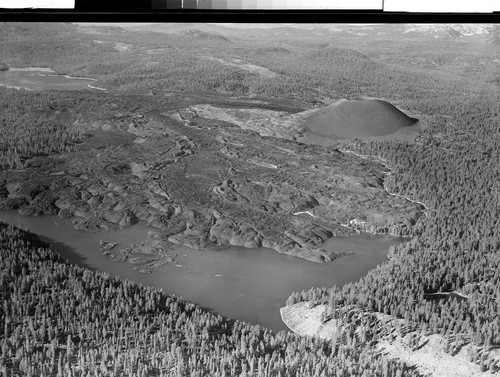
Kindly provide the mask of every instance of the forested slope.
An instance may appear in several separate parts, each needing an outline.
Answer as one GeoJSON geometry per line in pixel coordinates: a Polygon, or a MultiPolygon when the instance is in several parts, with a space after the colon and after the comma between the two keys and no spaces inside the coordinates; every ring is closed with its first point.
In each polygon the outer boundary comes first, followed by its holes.
{"type": "Polygon", "coordinates": [[[0,93],[1,100],[0,105],[0,150],[0,168],[7,169],[23,169],[23,160],[39,155],[46,155],[74,150],[74,144],[80,140],[83,134],[82,130],[68,122],[67,117],[51,114],[51,97],[25,91],[21,93],[14,92],[1,88],[0,93]]]}
{"type": "Polygon", "coordinates": [[[427,219],[422,222],[422,234],[410,242],[399,245],[392,251],[390,261],[370,272],[358,282],[341,288],[317,289],[292,295],[288,303],[309,299],[316,303],[328,303],[333,316],[336,308],[353,304],[364,310],[381,312],[405,319],[409,326],[418,328],[424,333],[441,333],[450,342],[450,352],[469,342],[484,347],[484,356],[472,355],[472,359],[481,361],[485,368],[499,369],[487,355],[487,350],[500,344],[500,185],[500,142],[498,104],[498,93],[491,92],[468,97],[460,97],[448,102],[441,121],[421,134],[423,143],[410,145],[390,142],[352,143],[351,148],[362,155],[383,157],[394,171],[385,181],[387,190],[427,203],[427,219]],[[464,296],[445,300],[431,300],[429,293],[459,291],[464,296]]]}

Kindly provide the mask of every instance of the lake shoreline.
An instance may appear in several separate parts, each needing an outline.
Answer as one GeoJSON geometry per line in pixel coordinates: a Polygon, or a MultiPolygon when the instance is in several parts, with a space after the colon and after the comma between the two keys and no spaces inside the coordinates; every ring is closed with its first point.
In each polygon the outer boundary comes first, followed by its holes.
{"type": "Polygon", "coordinates": [[[386,260],[389,246],[396,241],[381,237],[365,235],[329,240],[330,244],[337,242],[342,244],[333,247],[344,249],[356,247],[361,250],[357,254],[345,256],[332,262],[319,264],[264,248],[251,249],[242,247],[231,247],[222,251],[195,250],[182,246],[176,246],[164,256],[176,255],[171,263],[166,263],[159,268],[149,268],[147,263],[154,264],[161,255],[150,255],[141,251],[141,247],[150,248],[148,233],[153,229],[144,224],[137,224],[117,231],[92,233],[75,229],[71,219],[63,219],[55,216],[30,217],[21,215],[16,211],[0,212],[0,220],[30,231],[56,244],[55,250],[71,262],[87,268],[102,271],[121,278],[161,289],[226,317],[264,326],[274,331],[287,330],[280,317],[279,309],[293,291],[300,291],[315,286],[339,285],[358,280],[378,264],[386,260]],[[109,251],[101,252],[101,245],[116,242],[120,243],[109,251]],[[116,254],[118,258],[111,258],[108,253],[116,254]]]}
{"type": "Polygon", "coordinates": [[[24,67],[22,68],[8,67],[0,72],[0,86],[4,86],[8,88],[31,90],[92,90],[108,91],[106,89],[87,84],[85,82],[94,82],[99,81],[95,78],[79,77],[74,77],[64,73],[58,73],[50,68],[44,67],[24,67]]]}

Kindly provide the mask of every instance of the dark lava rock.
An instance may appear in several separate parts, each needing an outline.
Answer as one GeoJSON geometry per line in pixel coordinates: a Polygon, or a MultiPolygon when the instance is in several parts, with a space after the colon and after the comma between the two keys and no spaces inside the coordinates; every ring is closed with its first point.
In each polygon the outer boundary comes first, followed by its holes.
{"type": "MultiPolygon", "coordinates": [[[[54,101],[69,101],[73,110],[69,124],[81,119],[78,124],[113,124],[113,132],[97,129],[88,129],[97,136],[86,137],[74,151],[38,160],[21,171],[0,171],[0,209],[20,209],[22,213],[34,215],[56,213],[62,217],[77,216],[74,228],[91,231],[129,226],[141,218],[157,229],[161,239],[195,248],[217,249],[233,245],[249,247],[269,247],[279,252],[318,262],[325,262],[346,254],[321,249],[322,242],[334,235],[352,235],[354,230],[397,235],[412,235],[418,219],[423,213],[422,206],[388,194],[383,187],[387,169],[383,164],[317,145],[309,145],[272,137],[261,137],[255,131],[241,129],[226,122],[196,118],[197,128],[185,126],[183,122],[173,120],[152,109],[167,106],[176,107],[163,97],[131,96],[124,94],[113,98],[117,109],[135,108],[130,115],[123,114],[123,126],[114,116],[108,102],[94,99],[78,101],[54,97],[54,101]],[[140,144],[132,142],[136,137],[127,131],[131,115],[144,114],[142,118],[134,117],[132,131],[147,132],[148,142],[140,144]],[[58,177],[48,176],[48,165],[57,160],[57,171],[65,173],[58,177]]],[[[383,109],[402,121],[408,119],[383,103],[383,109]]],[[[126,252],[119,257],[129,258],[126,252]]],[[[76,97],[86,94],[72,93],[76,97]]]]}

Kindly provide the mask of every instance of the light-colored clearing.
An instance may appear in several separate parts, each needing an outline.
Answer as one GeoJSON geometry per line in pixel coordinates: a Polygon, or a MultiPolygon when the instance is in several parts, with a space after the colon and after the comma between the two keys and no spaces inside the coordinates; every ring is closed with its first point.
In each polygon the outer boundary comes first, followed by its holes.
{"type": "Polygon", "coordinates": [[[132,47],[129,45],[124,43],[118,42],[117,42],[114,47],[117,51],[121,52],[125,52],[129,50],[132,47]]]}
{"type": "MultiPolygon", "coordinates": [[[[64,75],[65,78],[71,79],[82,80],[92,81],[96,81],[98,80],[93,78],[79,77],[75,77],[68,75],[64,75]]],[[[59,75],[54,75],[57,76],[59,75]]]]}
{"type": "Polygon", "coordinates": [[[455,294],[465,299],[469,299],[469,296],[466,295],[458,291],[452,291],[450,292],[439,292],[428,294],[427,293],[426,297],[439,296],[444,295],[448,296],[454,294],[455,294]]]}
{"type": "Polygon", "coordinates": [[[246,161],[255,165],[267,168],[273,169],[277,169],[279,167],[273,164],[263,161],[261,161],[257,159],[247,159],[246,161]]]}
{"type": "Polygon", "coordinates": [[[146,53],[150,54],[161,53],[168,50],[168,48],[153,48],[155,49],[150,49],[146,50],[146,53]]]}
{"type": "MultiPolygon", "coordinates": [[[[417,332],[410,332],[404,337],[397,335],[394,340],[386,339],[379,341],[374,351],[382,353],[394,359],[399,359],[417,368],[422,374],[432,377],[494,377],[500,375],[489,372],[480,372],[480,366],[469,361],[468,353],[471,347],[476,347],[469,344],[463,347],[457,354],[453,356],[445,352],[445,339],[440,335],[435,334],[427,336],[420,336],[419,349],[412,351],[408,343],[409,337],[414,336],[417,332]]],[[[337,324],[333,321],[321,323],[321,315],[325,309],[325,305],[319,305],[311,309],[307,301],[294,304],[280,308],[281,317],[286,326],[292,331],[303,336],[316,336],[330,341],[337,330],[337,324]]],[[[404,321],[381,313],[375,313],[382,324],[386,326],[393,326],[397,322],[404,327],[404,321]]],[[[500,349],[494,349],[489,352],[497,362],[500,362],[500,349]]]]}
{"type": "Polygon", "coordinates": [[[273,78],[277,76],[276,73],[264,67],[245,62],[240,59],[232,59],[232,61],[227,60],[213,57],[211,56],[204,56],[203,59],[215,61],[219,62],[219,63],[227,66],[234,67],[253,73],[265,78],[273,78]]]}
{"type": "Polygon", "coordinates": [[[293,215],[307,214],[308,215],[312,217],[318,217],[315,215],[310,211],[300,211],[298,212],[294,212],[293,215]]]}
{"type": "Polygon", "coordinates": [[[106,91],[108,89],[96,87],[89,84],[88,83],[88,87],[94,89],[102,91],[106,91]]]}
{"type": "Polygon", "coordinates": [[[0,82],[0,86],[3,87],[10,89],[14,89],[18,90],[25,89],[23,90],[33,91],[33,89],[30,89],[17,86],[10,86],[5,84],[1,84],[0,82]]]}
{"type": "Polygon", "coordinates": [[[271,136],[291,139],[303,129],[303,121],[301,117],[302,113],[296,114],[291,114],[287,112],[261,109],[229,109],[220,108],[210,105],[197,105],[189,108],[193,114],[203,118],[223,121],[234,124],[243,129],[247,129],[252,130],[258,133],[262,136],[271,136]]]}
{"type": "Polygon", "coordinates": [[[27,71],[27,72],[34,71],[43,72],[56,73],[52,69],[43,67],[26,67],[22,68],[9,68],[9,71],[17,72],[16,71],[22,72],[27,71]]]}
{"type": "Polygon", "coordinates": [[[435,377],[488,377],[499,376],[490,372],[481,372],[479,365],[471,363],[468,358],[467,351],[470,345],[463,347],[454,357],[444,351],[445,341],[442,336],[434,334],[425,337],[428,342],[421,348],[412,352],[405,343],[405,338],[397,337],[394,342],[383,341],[379,342],[376,349],[392,358],[400,359],[410,365],[414,366],[423,374],[435,377]]]}
{"type": "Polygon", "coordinates": [[[326,324],[322,324],[320,320],[321,314],[324,311],[325,305],[319,305],[311,309],[310,310],[308,301],[298,303],[280,308],[281,317],[286,326],[292,331],[303,336],[314,336],[325,339],[331,339],[336,331],[336,327],[332,326],[332,322],[327,322],[326,324]]]}

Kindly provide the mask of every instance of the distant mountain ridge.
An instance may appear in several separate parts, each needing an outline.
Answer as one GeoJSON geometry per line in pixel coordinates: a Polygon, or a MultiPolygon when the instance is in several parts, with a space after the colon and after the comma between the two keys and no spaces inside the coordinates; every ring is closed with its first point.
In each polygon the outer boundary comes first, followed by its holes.
{"type": "Polygon", "coordinates": [[[223,38],[230,39],[243,36],[251,30],[256,35],[268,37],[272,36],[285,38],[294,36],[315,35],[326,37],[332,34],[347,35],[358,37],[369,36],[390,36],[396,38],[420,37],[427,38],[467,38],[481,36],[490,37],[498,36],[499,28],[498,24],[285,24],[236,24],[228,23],[220,24],[206,23],[202,24],[192,23],[146,23],[142,24],[134,23],[105,23],[101,24],[79,23],[80,26],[100,26],[117,27],[127,30],[156,32],[161,33],[185,34],[193,29],[211,35],[215,38],[223,38]]]}
{"type": "Polygon", "coordinates": [[[433,34],[437,37],[449,36],[456,37],[464,37],[478,35],[483,35],[493,33],[498,30],[498,26],[491,24],[411,24],[404,26],[405,30],[402,33],[416,33],[433,34]]]}

